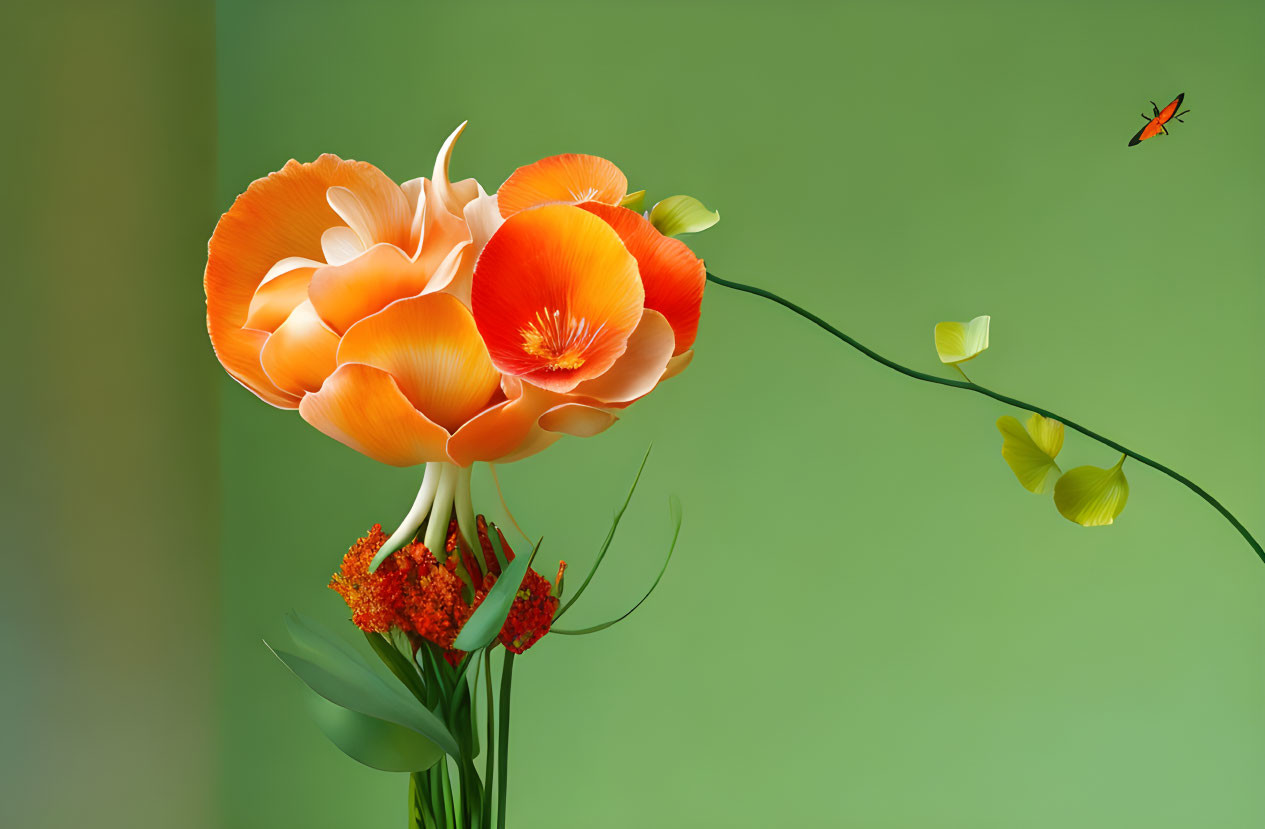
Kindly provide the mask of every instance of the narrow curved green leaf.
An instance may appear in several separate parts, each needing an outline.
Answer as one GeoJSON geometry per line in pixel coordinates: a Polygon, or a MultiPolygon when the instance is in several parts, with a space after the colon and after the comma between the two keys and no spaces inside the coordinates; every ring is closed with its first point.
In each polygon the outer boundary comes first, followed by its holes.
{"type": "Polygon", "coordinates": [[[413,772],[430,768],[444,756],[444,751],[432,741],[410,729],[345,708],[329,701],[315,693],[308,693],[309,711],[320,729],[331,742],[351,758],[369,767],[390,772],[413,772]]]}
{"type": "Polygon", "coordinates": [[[664,236],[672,236],[703,231],[715,225],[720,219],[718,211],[709,211],[698,199],[684,195],[676,195],[663,200],[654,205],[650,212],[649,220],[664,236]]]}
{"type": "Polygon", "coordinates": [[[669,501],[670,512],[674,526],[671,542],[664,562],[656,578],[642,598],[630,609],[622,615],[612,620],[590,627],[576,630],[551,628],[549,632],[567,635],[585,635],[603,630],[627,618],[634,612],[647,600],[657,587],[666,571],[670,562],[678,539],[682,521],[682,512],[679,498],[672,496],[669,501]]]}
{"type": "Polygon", "coordinates": [[[624,502],[615,515],[609,531],[598,552],[596,559],[582,583],[568,601],[559,608],[554,617],[554,621],[560,618],[579,598],[592,580],[603,560],[613,539],[621,519],[630,503],[648,459],[652,447],[648,447],[624,502]]]}
{"type": "MultiPolygon", "coordinates": [[[[541,544],[539,540],[529,556],[519,555],[508,566],[497,579],[483,601],[470,617],[460,631],[453,645],[455,650],[475,651],[488,645],[496,638],[503,626],[527,572],[541,544]]],[[[495,539],[497,534],[494,529],[488,535],[495,539]]]]}

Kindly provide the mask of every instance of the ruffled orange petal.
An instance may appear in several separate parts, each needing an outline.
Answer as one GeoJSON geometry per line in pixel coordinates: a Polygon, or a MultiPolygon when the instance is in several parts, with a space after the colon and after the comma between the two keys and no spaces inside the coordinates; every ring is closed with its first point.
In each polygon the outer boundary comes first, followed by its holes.
{"type": "Polygon", "coordinates": [[[574,389],[573,394],[603,402],[620,403],[634,400],[650,392],[657,385],[671,359],[674,345],[674,333],[664,316],[657,311],[646,309],[638,326],[629,338],[627,349],[608,371],[599,377],[580,384],[574,389]]]}
{"type": "Polygon", "coordinates": [[[326,197],[330,206],[356,234],[365,248],[380,243],[393,244],[402,248],[407,247],[411,233],[411,214],[406,196],[399,186],[387,179],[366,187],[332,186],[327,192],[326,197]]]}
{"type": "Polygon", "coordinates": [[[516,213],[505,222],[486,245],[474,270],[471,305],[478,328],[498,369],[555,392],[568,392],[581,382],[603,375],[624,352],[629,336],[641,320],[643,292],[635,261],[606,222],[574,206],[554,205],[516,213]]]}
{"type": "Polygon", "coordinates": [[[262,283],[252,298],[244,327],[270,332],[274,331],[287,319],[297,306],[307,300],[307,288],[316,267],[296,267],[262,283]]]}
{"type": "Polygon", "coordinates": [[[420,294],[427,286],[430,275],[394,245],[382,244],[371,248],[362,255],[342,265],[324,267],[315,272],[308,289],[311,301],[323,320],[337,333],[344,333],[358,321],[382,309],[395,300],[420,294]]]}
{"type": "Polygon", "coordinates": [[[268,339],[261,351],[260,358],[265,373],[276,386],[292,394],[299,395],[319,389],[327,376],[335,370],[335,356],[339,341],[338,337],[325,326],[315,312],[310,301],[303,301],[296,308],[268,339]]]}
{"type": "Polygon", "coordinates": [[[675,356],[688,350],[696,338],[706,277],[705,265],[679,240],[664,236],[643,216],[626,208],[595,203],[578,205],[600,217],[614,228],[629,251],[637,260],[645,291],[645,307],[661,312],[668,319],[676,335],[675,356]]]}
{"type": "Polygon", "coordinates": [[[456,297],[466,304],[470,304],[473,273],[479,255],[488,241],[504,221],[499,213],[495,194],[478,196],[464,206],[463,215],[472,240],[461,251],[462,257],[450,282],[443,287],[444,291],[456,297]]]}
{"type": "Polygon", "coordinates": [[[423,179],[422,184],[423,190],[419,205],[418,244],[413,257],[424,271],[432,272],[448,257],[454,248],[470,240],[470,232],[462,216],[463,208],[459,208],[457,213],[451,212],[437,191],[434,183],[423,179]]]}
{"type": "Polygon", "coordinates": [[[580,154],[565,154],[549,157],[517,169],[497,191],[499,208],[502,215],[507,218],[522,210],[545,204],[562,203],[574,204],[589,201],[616,205],[627,195],[627,178],[611,161],[596,156],[580,154]]]}
{"type": "Polygon", "coordinates": [[[447,452],[454,462],[465,467],[476,461],[502,461],[523,451],[527,446],[543,442],[536,440],[540,431],[537,424],[539,417],[562,399],[559,395],[528,385],[520,385],[508,399],[490,407],[467,422],[456,431],[448,443],[447,452]]]}
{"type": "Polygon", "coordinates": [[[398,301],[351,327],[338,347],[338,363],[364,363],[390,373],[409,402],[436,424],[453,431],[482,410],[499,386],[500,376],[492,364],[469,310],[457,299],[447,294],[436,293],[398,301]]]}
{"type": "Polygon", "coordinates": [[[298,407],[302,417],[320,431],[370,458],[394,466],[410,466],[428,462],[449,460],[444,448],[449,434],[415,409],[400,390],[394,379],[384,371],[363,364],[349,363],[340,366],[325,382],[319,391],[305,396],[298,407]]]}
{"type": "Polygon", "coordinates": [[[341,185],[358,193],[387,192],[396,185],[374,166],[325,154],[312,163],[289,162],[282,170],[252,183],[221,218],[210,241],[204,283],[207,299],[208,330],[215,352],[229,374],[266,401],[279,407],[294,408],[298,399],[279,389],[267,379],[258,358],[267,333],[243,329],[254,293],[274,263],[291,256],[322,260],[321,232],[343,222],[325,200],[328,188],[341,185]]]}
{"type": "Polygon", "coordinates": [[[543,430],[579,437],[591,437],[604,431],[616,422],[618,418],[611,413],[601,409],[578,403],[566,403],[551,409],[540,417],[539,424],[543,430]]]}

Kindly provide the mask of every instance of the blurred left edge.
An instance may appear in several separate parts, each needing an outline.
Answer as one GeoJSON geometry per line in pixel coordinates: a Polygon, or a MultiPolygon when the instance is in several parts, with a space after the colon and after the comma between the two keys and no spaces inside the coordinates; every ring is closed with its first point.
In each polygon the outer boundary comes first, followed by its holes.
{"type": "Polygon", "coordinates": [[[3,499],[4,596],[0,636],[0,825],[16,827],[216,827],[217,497],[216,395],[218,371],[206,339],[200,275],[215,214],[214,4],[210,0],[85,2],[16,3],[7,9],[4,69],[5,149],[3,323],[5,349],[3,499]]]}

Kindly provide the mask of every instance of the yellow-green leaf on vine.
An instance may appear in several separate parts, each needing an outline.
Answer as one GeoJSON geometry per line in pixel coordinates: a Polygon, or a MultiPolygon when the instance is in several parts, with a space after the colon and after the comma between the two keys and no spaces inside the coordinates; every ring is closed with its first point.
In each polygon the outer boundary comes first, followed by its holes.
{"type": "Polygon", "coordinates": [[[718,211],[710,211],[698,200],[690,196],[678,195],[660,201],[652,208],[649,218],[652,224],[665,236],[675,236],[685,233],[693,233],[702,231],[716,224],[720,219],[718,211]]]}
{"type": "Polygon", "coordinates": [[[646,191],[643,189],[627,195],[620,201],[620,206],[633,210],[640,213],[644,210],[644,206],[646,191]]]}
{"type": "Polygon", "coordinates": [[[1024,428],[1016,418],[1007,415],[998,419],[996,425],[1003,437],[1002,456],[1022,486],[1034,493],[1041,494],[1048,492],[1061,472],[1055,460],[1062,447],[1064,438],[1064,427],[1061,422],[1033,413],[1024,428]]]}
{"type": "Polygon", "coordinates": [[[936,325],[934,334],[936,350],[942,363],[954,365],[971,360],[989,347],[990,316],[984,315],[972,319],[969,323],[953,322],[941,322],[936,325]]]}
{"type": "Polygon", "coordinates": [[[1126,456],[1122,455],[1120,461],[1109,470],[1091,466],[1083,466],[1070,470],[1057,481],[1054,492],[1055,506],[1064,517],[1083,526],[1102,526],[1112,524],[1124,509],[1128,498],[1129,486],[1122,468],[1126,456]]]}

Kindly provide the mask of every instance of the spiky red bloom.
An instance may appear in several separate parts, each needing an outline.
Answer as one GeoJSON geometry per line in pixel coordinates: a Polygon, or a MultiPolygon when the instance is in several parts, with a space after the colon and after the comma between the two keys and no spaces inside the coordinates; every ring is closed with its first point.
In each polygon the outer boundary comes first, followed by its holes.
{"type": "MultiPolygon", "coordinates": [[[[548,580],[529,567],[499,636],[500,642],[509,650],[517,654],[523,653],[548,632],[558,605],[558,598],[551,596],[552,586],[548,580]]],[[[491,542],[487,525],[481,515],[476,520],[477,531],[488,569],[475,602],[476,608],[498,577],[500,570],[491,542]]],[[[507,562],[514,560],[515,556],[510,546],[498,528],[498,537],[507,562]]]]}
{"type": "MultiPolygon", "coordinates": [[[[367,632],[386,633],[394,628],[429,641],[444,649],[446,658],[456,665],[462,654],[451,649],[457,635],[475,608],[480,605],[501,571],[482,516],[477,517],[478,537],[487,572],[480,581],[472,605],[464,599],[465,584],[457,573],[458,547],[455,521],[450,531],[447,560],[441,565],[423,544],[414,542],[393,553],[371,574],[367,568],[388,537],[377,524],[350,548],[328,586],[340,594],[352,612],[352,622],[367,632]]],[[[548,632],[559,601],[550,595],[552,586],[544,577],[529,568],[498,639],[513,653],[522,653],[548,632]]],[[[468,571],[478,573],[475,558],[465,549],[459,551],[468,571]]],[[[502,534],[498,536],[507,561],[513,561],[515,555],[502,534]]]]}
{"type": "Polygon", "coordinates": [[[464,583],[454,572],[457,560],[454,556],[442,565],[437,563],[432,553],[422,544],[414,543],[400,550],[413,561],[414,570],[403,585],[401,615],[403,623],[399,626],[407,632],[414,633],[448,650],[472,611],[463,598],[464,583]]]}
{"type": "Polygon", "coordinates": [[[380,525],[376,523],[366,536],[357,540],[345,555],[339,572],[333,576],[328,586],[340,594],[352,612],[352,622],[366,632],[386,633],[393,627],[400,627],[400,615],[406,571],[401,567],[400,552],[383,562],[376,572],[370,574],[368,569],[372,560],[387,538],[380,525]]]}

